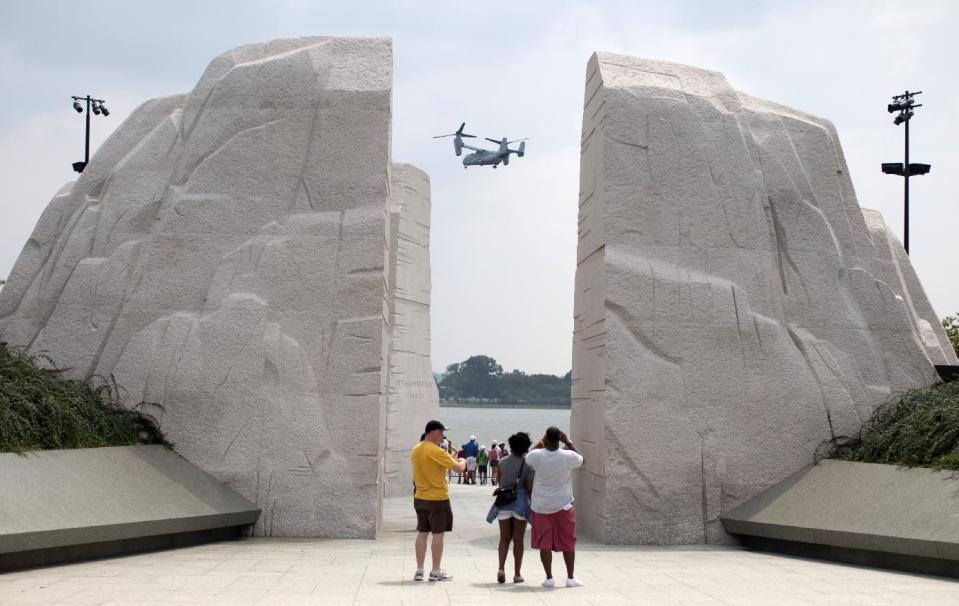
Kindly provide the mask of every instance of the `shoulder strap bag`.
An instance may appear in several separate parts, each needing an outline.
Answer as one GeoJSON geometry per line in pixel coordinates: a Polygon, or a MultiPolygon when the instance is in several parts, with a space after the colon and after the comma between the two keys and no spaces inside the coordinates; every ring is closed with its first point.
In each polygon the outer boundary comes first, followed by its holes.
{"type": "Polygon", "coordinates": [[[523,477],[523,473],[525,468],[525,460],[523,460],[515,481],[513,486],[509,487],[498,487],[493,493],[496,498],[494,504],[497,508],[501,508],[513,502],[517,499],[517,490],[523,477]]]}

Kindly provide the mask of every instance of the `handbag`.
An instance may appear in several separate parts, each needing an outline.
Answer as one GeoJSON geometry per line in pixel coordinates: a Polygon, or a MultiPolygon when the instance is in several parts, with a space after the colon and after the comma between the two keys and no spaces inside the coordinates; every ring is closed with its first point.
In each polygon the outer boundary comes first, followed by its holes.
{"type": "Polygon", "coordinates": [[[513,502],[517,499],[517,488],[523,475],[525,465],[525,461],[524,459],[518,472],[517,477],[512,487],[498,487],[493,493],[496,498],[494,502],[495,507],[501,508],[513,502]]]}

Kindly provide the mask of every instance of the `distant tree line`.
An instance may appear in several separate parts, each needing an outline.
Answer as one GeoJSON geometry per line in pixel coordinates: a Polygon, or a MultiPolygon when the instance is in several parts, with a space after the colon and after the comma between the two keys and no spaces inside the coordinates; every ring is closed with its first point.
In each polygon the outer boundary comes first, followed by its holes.
{"type": "Polygon", "coordinates": [[[522,404],[527,403],[548,403],[570,405],[571,372],[567,372],[563,377],[547,374],[528,374],[517,369],[505,374],[502,367],[494,358],[483,355],[475,355],[462,362],[451,364],[446,368],[446,373],[438,384],[440,399],[446,401],[478,401],[522,404]]]}
{"type": "MultiPolygon", "coordinates": [[[[517,369],[507,373],[494,358],[484,355],[473,355],[465,361],[448,365],[445,373],[438,378],[439,399],[448,402],[481,402],[515,404],[537,403],[570,405],[571,371],[561,377],[547,374],[528,374],[517,369]]],[[[943,318],[941,323],[959,356],[959,313],[943,318]]]]}

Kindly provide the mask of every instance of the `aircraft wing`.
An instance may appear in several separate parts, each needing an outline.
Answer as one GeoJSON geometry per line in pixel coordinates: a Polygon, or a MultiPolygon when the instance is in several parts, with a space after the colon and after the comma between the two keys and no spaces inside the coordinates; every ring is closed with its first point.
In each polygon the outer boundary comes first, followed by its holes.
{"type": "Polygon", "coordinates": [[[469,150],[478,151],[489,151],[482,148],[480,148],[473,146],[468,145],[464,143],[463,145],[462,143],[462,148],[471,149],[469,150]]]}

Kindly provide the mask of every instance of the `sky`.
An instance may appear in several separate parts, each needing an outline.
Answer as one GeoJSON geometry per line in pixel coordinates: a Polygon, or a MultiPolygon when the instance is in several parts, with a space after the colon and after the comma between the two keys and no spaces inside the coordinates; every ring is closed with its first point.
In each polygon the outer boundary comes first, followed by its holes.
{"type": "Polygon", "coordinates": [[[684,63],[723,72],[735,89],[832,120],[837,128],[860,204],[880,211],[897,234],[902,234],[902,179],[881,174],[880,163],[902,161],[903,134],[884,109],[891,96],[907,89],[924,91],[911,130],[911,161],[932,163],[931,174],[911,180],[911,258],[939,317],[959,312],[959,281],[955,267],[956,208],[959,155],[959,3],[942,2],[638,2],[388,2],[274,1],[57,2],[37,1],[0,3],[0,87],[6,107],[0,117],[0,277],[8,275],[38,217],[56,191],[74,177],[70,165],[83,157],[83,116],[72,111],[70,96],[87,94],[106,99],[112,115],[93,118],[92,149],[96,149],[137,105],[152,97],[191,91],[209,61],[221,52],[246,43],[306,35],[389,36],[394,42],[393,161],[413,163],[430,174],[432,185],[432,356],[435,371],[475,354],[491,355],[507,369],[563,374],[571,367],[573,284],[575,269],[579,144],[586,62],[598,50],[684,63]],[[454,131],[463,120],[472,134],[497,138],[529,137],[526,157],[498,169],[463,169],[448,140],[430,137],[454,131]]]}

